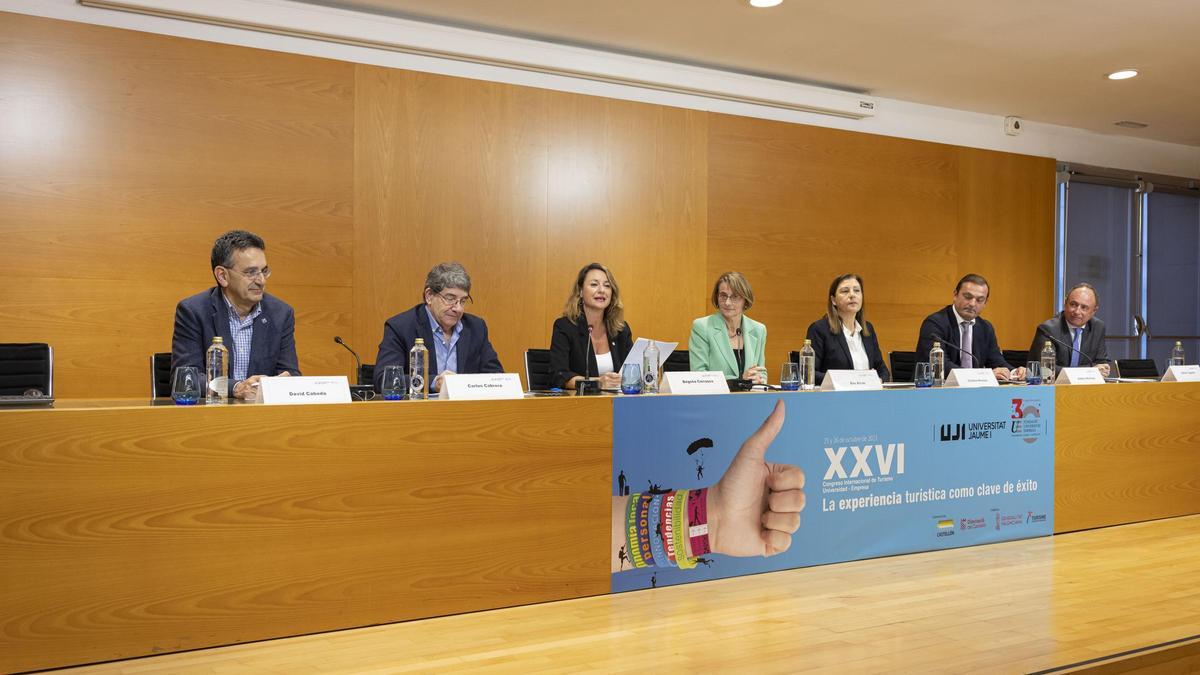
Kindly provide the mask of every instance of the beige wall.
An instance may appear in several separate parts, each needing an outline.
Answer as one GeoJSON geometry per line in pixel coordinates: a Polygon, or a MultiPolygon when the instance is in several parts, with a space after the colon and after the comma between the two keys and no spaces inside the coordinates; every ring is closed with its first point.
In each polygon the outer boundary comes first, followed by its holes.
{"type": "Polygon", "coordinates": [[[956,278],[971,270],[990,277],[994,298],[984,315],[996,323],[1002,346],[1022,347],[1034,325],[1052,313],[1053,160],[360,65],[4,13],[0,38],[11,46],[0,54],[0,116],[13,128],[0,137],[0,237],[0,341],[49,341],[56,349],[59,396],[148,396],[148,355],[169,349],[175,302],[212,284],[207,255],[215,236],[240,226],[265,236],[273,275],[269,290],[295,306],[301,368],[308,373],[352,373],[352,359],[331,341],[337,333],[373,362],[384,319],[418,302],[424,273],[439,260],[458,259],[472,272],[476,305],[508,370],[519,371],[524,348],[545,345],[576,270],[593,259],[606,263],[617,274],[634,334],[686,342],[690,319],[705,313],[712,277],[737,268],[749,276],[759,300],[751,315],[768,324],[771,377],[788,349],[796,349],[808,324],[822,313],[829,279],[851,269],[865,276],[868,310],[886,349],[912,349],[921,317],[948,302],[956,278]]]}

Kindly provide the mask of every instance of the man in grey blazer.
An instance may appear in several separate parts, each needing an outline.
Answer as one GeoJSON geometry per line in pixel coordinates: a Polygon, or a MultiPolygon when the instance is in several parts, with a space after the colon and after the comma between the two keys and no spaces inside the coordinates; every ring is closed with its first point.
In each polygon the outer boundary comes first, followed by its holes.
{"type": "Polygon", "coordinates": [[[254,233],[234,229],[215,240],[210,259],[216,286],[180,301],[176,310],[172,348],[172,368],[188,365],[204,368],[205,353],[215,336],[220,336],[230,352],[229,379],[229,395],[238,398],[254,398],[258,381],[263,376],[300,375],[294,339],[294,311],[286,303],[265,293],[266,280],[272,275],[265,256],[265,242],[254,233]]]}
{"type": "Polygon", "coordinates": [[[1106,378],[1110,371],[1105,341],[1105,324],[1100,320],[1093,317],[1098,307],[1098,295],[1094,287],[1086,283],[1079,283],[1072,287],[1067,294],[1062,311],[1056,316],[1044,322],[1037,327],[1028,355],[1029,361],[1038,361],[1047,340],[1055,347],[1057,367],[1086,367],[1095,365],[1106,378]]]}

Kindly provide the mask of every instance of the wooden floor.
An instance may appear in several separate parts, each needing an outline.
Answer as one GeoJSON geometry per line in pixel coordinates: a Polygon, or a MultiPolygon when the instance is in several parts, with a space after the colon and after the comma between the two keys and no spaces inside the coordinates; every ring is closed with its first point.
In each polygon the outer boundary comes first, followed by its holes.
{"type": "Polygon", "coordinates": [[[834,565],[660,589],[529,606],[148,658],[64,671],[74,673],[394,673],[418,671],[572,672],[705,671],[766,673],[810,671],[1035,672],[1200,635],[1200,516],[1188,516],[1032,540],[834,565]]]}

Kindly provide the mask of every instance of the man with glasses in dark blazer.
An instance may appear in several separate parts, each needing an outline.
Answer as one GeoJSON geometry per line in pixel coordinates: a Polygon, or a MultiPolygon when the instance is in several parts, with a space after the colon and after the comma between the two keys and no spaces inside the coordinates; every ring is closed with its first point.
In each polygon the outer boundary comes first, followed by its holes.
{"type": "Polygon", "coordinates": [[[204,371],[205,353],[215,336],[220,336],[229,351],[229,395],[239,399],[254,398],[259,379],[264,376],[300,375],[294,338],[295,319],[293,309],[283,301],[265,293],[265,285],[271,274],[265,255],[265,244],[259,236],[243,230],[234,230],[224,234],[215,241],[210,258],[215,287],[184,299],[177,305],[172,342],[172,369],[181,366],[195,366],[204,371]]]}
{"type": "Polygon", "coordinates": [[[377,391],[381,388],[382,374],[387,365],[400,365],[405,373],[409,371],[408,356],[416,338],[422,337],[429,353],[429,373],[438,373],[430,386],[430,391],[441,391],[445,374],[502,373],[503,368],[489,340],[487,326],[483,319],[465,312],[471,301],[471,280],[464,267],[456,262],[440,263],[430,270],[425,281],[423,302],[387,320],[375,364],[374,384],[377,391]]]}

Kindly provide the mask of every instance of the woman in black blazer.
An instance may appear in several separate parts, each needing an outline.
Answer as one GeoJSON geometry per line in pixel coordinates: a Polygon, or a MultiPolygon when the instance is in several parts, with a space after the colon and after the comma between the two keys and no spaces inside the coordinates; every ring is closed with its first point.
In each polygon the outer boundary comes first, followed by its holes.
{"type": "Polygon", "coordinates": [[[591,263],[580,270],[564,309],[563,316],[555,321],[551,338],[550,363],[554,386],[572,390],[580,379],[599,379],[602,389],[618,389],[620,385],[620,370],[633,344],[631,330],[623,318],[623,305],[620,299],[618,286],[611,272],[600,263],[591,263]]]}
{"type": "Polygon", "coordinates": [[[865,319],[863,283],[859,275],[851,273],[839,276],[831,282],[827,304],[827,315],[813,322],[808,328],[807,337],[812,343],[815,354],[815,382],[819,386],[828,370],[860,369],[874,369],[883,381],[889,381],[890,374],[885,364],[873,325],[865,319]]]}

